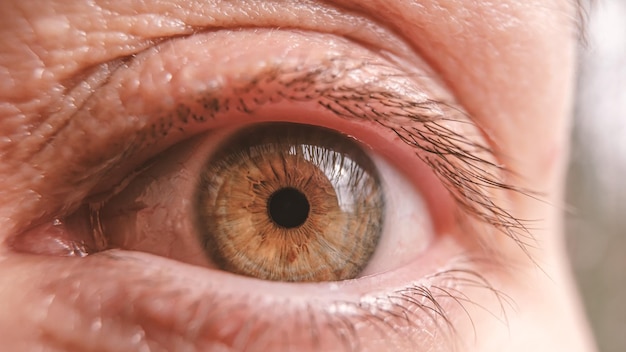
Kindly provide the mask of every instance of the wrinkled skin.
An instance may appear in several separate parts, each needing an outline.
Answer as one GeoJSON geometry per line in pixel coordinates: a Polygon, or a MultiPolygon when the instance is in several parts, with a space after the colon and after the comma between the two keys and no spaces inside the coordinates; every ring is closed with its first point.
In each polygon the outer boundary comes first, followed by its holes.
{"type": "MultiPolygon", "coordinates": [[[[206,40],[204,50],[218,53],[220,62],[193,76],[244,73],[265,58],[307,53],[314,62],[332,48],[348,58],[363,49],[395,58],[404,72],[425,72],[432,77],[434,94],[452,99],[468,114],[481,132],[479,139],[493,150],[496,163],[507,166],[506,183],[540,194],[541,202],[521,192],[499,192],[499,199],[517,219],[540,219],[529,228],[534,240],[528,248],[500,235],[483,239],[497,244],[466,244],[476,256],[506,258],[507,269],[474,263],[473,267],[506,302],[503,309],[491,290],[458,287],[470,302],[447,313],[455,332],[431,336],[435,326],[413,327],[398,333],[373,334],[365,327],[354,326],[354,349],[436,351],[453,349],[477,351],[593,351],[593,347],[574,288],[564,250],[561,220],[565,164],[568,156],[568,130],[574,80],[576,30],[574,5],[567,0],[497,1],[432,0],[416,1],[351,0],[286,2],[238,1],[208,5],[186,0],[113,2],[105,1],[82,2],[54,0],[44,2],[4,0],[0,4],[0,284],[0,345],[6,351],[45,351],[90,350],[97,351],[168,350],[343,349],[347,346],[326,327],[313,334],[311,321],[297,317],[303,305],[331,313],[338,296],[344,301],[359,299],[374,291],[383,293],[388,282],[398,287],[433,273],[449,254],[460,250],[426,250],[421,271],[405,270],[391,279],[341,286],[332,295],[329,286],[301,286],[283,283],[257,283],[252,291],[246,279],[150,254],[115,250],[83,257],[63,255],[56,245],[72,236],[91,242],[89,230],[51,231],[44,225],[75,211],[96,188],[107,189],[106,182],[77,181],[77,175],[95,175],[94,151],[106,149],[115,138],[82,140],[69,137],[82,133],[78,124],[69,124],[91,95],[97,95],[110,74],[139,83],[141,95],[130,96],[128,86],[102,97],[124,105],[157,106],[164,91],[176,96],[178,84],[188,84],[180,62],[166,55],[182,55],[191,63],[209,59],[188,41],[219,28],[222,32],[206,40]],[[257,45],[258,35],[250,31],[228,31],[243,27],[304,29],[272,45],[271,32],[265,45],[257,45]],[[164,45],[147,64],[130,72],[122,59],[159,45],[164,45]],[[225,303],[241,298],[241,292],[252,292],[245,302],[225,312],[214,313],[225,303]],[[255,320],[253,313],[266,319],[263,327],[241,323],[255,320]],[[316,33],[325,33],[329,49],[321,46],[316,33]],[[170,40],[177,50],[166,50],[170,40]]],[[[140,128],[112,115],[107,128],[140,128]]]]}

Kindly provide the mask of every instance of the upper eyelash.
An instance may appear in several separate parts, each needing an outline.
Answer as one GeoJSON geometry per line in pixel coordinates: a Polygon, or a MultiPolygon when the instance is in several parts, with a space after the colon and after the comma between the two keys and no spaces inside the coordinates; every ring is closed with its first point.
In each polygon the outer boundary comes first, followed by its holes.
{"type": "Polygon", "coordinates": [[[377,86],[378,82],[407,79],[411,77],[391,66],[365,61],[356,63],[342,58],[334,58],[316,66],[274,67],[256,75],[248,81],[241,83],[229,91],[217,90],[202,93],[189,103],[179,103],[173,111],[165,114],[147,129],[139,132],[136,142],[127,153],[132,154],[132,150],[145,146],[177,129],[183,131],[187,124],[204,122],[232,109],[252,115],[256,107],[283,100],[303,102],[313,101],[341,118],[373,121],[390,130],[405,144],[414,149],[417,157],[430,167],[446,188],[460,209],[472,217],[492,226],[512,239],[529,255],[528,248],[535,241],[527,225],[532,221],[518,218],[493,201],[488,190],[513,191],[533,197],[536,193],[502,182],[502,174],[513,173],[508,169],[476,154],[481,153],[492,156],[494,152],[489,146],[478,143],[442,124],[447,123],[470,124],[477,128],[471,117],[451,103],[413,96],[407,97],[377,86]],[[347,86],[337,84],[350,73],[374,69],[385,71],[365,86],[347,86]],[[200,107],[204,114],[197,114],[195,107],[200,107]],[[224,98],[231,93],[239,99],[224,98]],[[384,110],[375,110],[376,105],[384,107],[384,110]]]}

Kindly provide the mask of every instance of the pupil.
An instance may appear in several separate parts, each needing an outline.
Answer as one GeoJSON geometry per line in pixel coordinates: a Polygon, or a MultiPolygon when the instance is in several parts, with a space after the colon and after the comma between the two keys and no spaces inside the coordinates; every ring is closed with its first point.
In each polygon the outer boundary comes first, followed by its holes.
{"type": "Polygon", "coordinates": [[[292,188],[283,188],[273,193],[268,200],[268,212],[271,219],[279,226],[285,228],[294,228],[302,225],[306,220],[308,216],[310,207],[309,202],[304,194],[296,189],[292,188]]]}

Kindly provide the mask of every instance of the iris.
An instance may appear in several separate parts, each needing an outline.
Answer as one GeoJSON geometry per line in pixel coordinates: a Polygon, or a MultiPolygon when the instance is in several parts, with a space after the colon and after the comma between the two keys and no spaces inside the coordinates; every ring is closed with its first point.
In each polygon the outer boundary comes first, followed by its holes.
{"type": "Polygon", "coordinates": [[[361,145],[349,137],[325,128],[298,124],[273,123],[250,126],[238,131],[219,146],[218,150],[210,155],[202,173],[196,194],[197,228],[206,253],[221,269],[248,276],[277,281],[333,281],[354,278],[364,269],[377,246],[381,234],[385,212],[384,192],[375,165],[361,145]]]}

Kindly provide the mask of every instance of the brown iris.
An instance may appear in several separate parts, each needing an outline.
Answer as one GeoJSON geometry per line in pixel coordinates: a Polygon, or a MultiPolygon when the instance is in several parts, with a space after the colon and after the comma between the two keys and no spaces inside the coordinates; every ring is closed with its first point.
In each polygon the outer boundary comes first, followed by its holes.
{"type": "Polygon", "coordinates": [[[208,255],[222,269],[240,274],[269,280],[292,281],[328,281],[349,279],[357,276],[368,262],[378,243],[384,215],[383,194],[375,165],[358,144],[344,135],[319,127],[294,124],[276,123],[258,125],[244,129],[228,139],[210,159],[204,169],[198,192],[197,217],[200,236],[208,255]]]}

